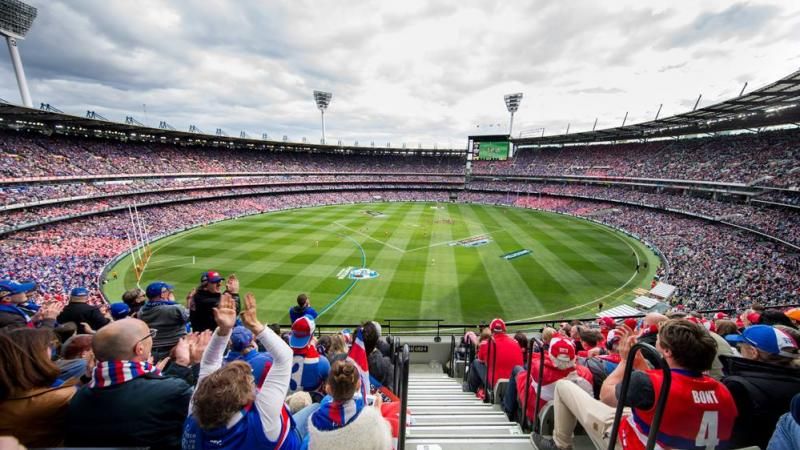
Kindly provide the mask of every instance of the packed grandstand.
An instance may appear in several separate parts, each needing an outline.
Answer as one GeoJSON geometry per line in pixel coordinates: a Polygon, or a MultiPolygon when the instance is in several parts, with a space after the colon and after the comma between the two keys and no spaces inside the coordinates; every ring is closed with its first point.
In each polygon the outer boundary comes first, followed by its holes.
{"type": "MultiPolygon", "coordinates": [[[[65,114],[45,103],[38,109],[0,101],[0,448],[367,449],[451,450],[464,448],[519,449],[800,449],[800,77],[798,71],[769,85],[727,101],[645,123],[557,136],[470,136],[466,148],[398,148],[323,143],[317,144],[217,135],[177,131],[165,122],[156,130],[129,118],[123,123],[65,114]],[[243,273],[223,273],[194,263],[198,252],[187,248],[180,270],[191,271],[195,288],[179,291],[176,279],[144,280],[154,247],[192,232],[315,207],[359,205],[358,219],[389,222],[381,207],[415,204],[447,239],[432,244],[433,228],[419,230],[428,246],[403,248],[390,243],[391,230],[342,227],[327,234],[356,247],[325,255],[336,261],[326,266],[346,288],[325,305],[311,288],[293,298],[256,296],[243,273]],[[634,275],[611,294],[569,302],[532,318],[497,317],[537,298],[506,298],[503,312],[483,304],[481,323],[453,323],[446,308],[469,307],[457,290],[477,290],[487,267],[508,263],[552,273],[568,266],[539,264],[536,252],[560,254],[537,246],[503,248],[489,237],[516,222],[498,220],[491,231],[476,222],[463,226],[469,235],[456,236],[448,229],[461,219],[436,215],[447,205],[487,205],[497,211],[537,211],[564,221],[553,227],[596,226],[612,236],[624,235],[650,252],[642,257],[629,243],[618,256],[634,275]],[[367,313],[366,302],[349,307],[351,323],[337,323],[324,315],[361,283],[380,283],[392,276],[367,266],[366,241],[378,252],[392,248],[391,258],[415,267],[417,280],[398,282],[408,297],[389,299],[404,317],[367,313]],[[458,280],[455,258],[407,255],[435,247],[477,256],[475,265],[461,263],[471,283],[458,280]],[[510,151],[480,158],[472,144],[492,138],[510,151]],[[436,290],[446,307],[428,308],[420,300],[426,287],[436,290]],[[436,276],[455,278],[453,291],[431,286],[436,276]],[[282,311],[281,319],[263,317],[266,302],[282,311]],[[339,267],[341,260],[354,254],[362,266],[339,267]],[[486,248],[501,249],[503,254],[481,255],[486,248]],[[125,293],[112,295],[112,283],[125,293]]],[[[240,261],[267,279],[275,267],[251,263],[232,233],[211,257],[240,261]]],[[[571,257],[592,259],[590,269],[603,278],[617,261],[607,255],[583,255],[568,242],[558,243],[571,257]]],[[[295,228],[319,254],[328,250],[310,230],[285,220],[275,227],[295,228]]],[[[318,269],[302,255],[290,254],[293,280],[318,269]]],[[[593,284],[576,269],[566,284],[593,284]]],[[[511,284],[512,275],[492,282],[511,284]]]]}

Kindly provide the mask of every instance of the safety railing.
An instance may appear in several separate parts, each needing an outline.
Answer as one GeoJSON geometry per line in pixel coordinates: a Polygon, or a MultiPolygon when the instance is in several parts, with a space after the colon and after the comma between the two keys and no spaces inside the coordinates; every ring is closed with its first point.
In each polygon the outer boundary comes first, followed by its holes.
{"type": "Polygon", "coordinates": [[[655,406],[655,411],[651,422],[646,445],[646,450],[653,450],[656,444],[656,438],[667,401],[671,383],[671,372],[669,367],[664,359],[654,347],[645,343],[637,343],[630,350],[627,359],[614,420],[610,436],[608,450],[614,450],[625,404],[627,399],[628,389],[633,368],[633,363],[638,352],[642,351],[657,362],[663,374],[663,380],[658,396],[658,400],[655,406]]]}
{"type": "Polygon", "coordinates": [[[525,363],[526,374],[525,391],[521,414],[519,422],[522,426],[523,430],[528,431],[540,432],[540,422],[539,418],[541,395],[541,386],[544,375],[545,347],[544,343],[536,337],[531,337],[527,349],[527,355],[525,363]],[[527,412],[529,404],[530,390],[532,382],[531,365],[532,357],[535,351],[539,353],[539,371],[537,380],[535,404],[535,411],[533,417],[533,424],[527,419],[527,412]],[[537,351],[535,345],[539,346],[537,351]]]}
{"type": "Polygon", "coordinates": [[[487,346],[486,377],[485,382],[483,403],[494,403],[494,385],[496,381],[494,377],[496,374],[496,366],[497,352],[496,343],[493,336],[488,339],[487,346]]]}
{"type": "Polygon", "coordinates": [[[407,344],[404,344],[400,352],[399,359],[398,361],[402,367],[401,372],[401,387],[400,398],[401,400],[399,421],[398,444],[397,449],[405,449],[408,396],[409,372],[409,348],[407,344]]]}

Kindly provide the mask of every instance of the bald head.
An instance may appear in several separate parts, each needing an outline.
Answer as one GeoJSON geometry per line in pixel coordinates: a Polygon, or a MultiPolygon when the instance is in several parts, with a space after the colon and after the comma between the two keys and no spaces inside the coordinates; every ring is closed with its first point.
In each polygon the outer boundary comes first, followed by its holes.
{"type": "Polygon", "coordinates": [[[96,333],[92,345],[95,356],[99,361],[118,360],[146,361],[149,357],[153,342],[149,339],[141,340],[148,335],[150,331],[148,325],[139,319],[130,318],[113,322],[103,327],[96,333]]]}

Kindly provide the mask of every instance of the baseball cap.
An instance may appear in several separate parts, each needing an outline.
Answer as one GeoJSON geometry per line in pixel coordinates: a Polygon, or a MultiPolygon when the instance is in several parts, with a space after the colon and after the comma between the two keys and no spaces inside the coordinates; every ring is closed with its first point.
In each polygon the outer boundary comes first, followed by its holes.
{"type": "Polygon", "coordinates": [[[798,356],[790,350],[797,350],[797,344],[791,336],[784,332],[776,328],[766,325],[754,325],[745,328],[741,335],[729,335],[724,338],[732,344],[738,344],[743,343],[748,344],[762,351],[775,355],[793,358],[798,356]]]}
{"type": "Polygon", "coordinates": [[[613,318],[611,317],[605,316],[607,317],[600,317],[598,320],[599,325],[604,326],[608,328],[615,328],[616,324],[613,318]]]}
{"type": "Polygon", "coordinates": [[[304,316],[297,319],[292,325],[289,343],[292,348],[303,348],[307,346],[313,335],[315,328],[315,321],[308,316],[304,316]]]}
{"type": "Polygon", "coordinates": [[[800,321],[800,308],[796,307],[792,308],[785,311],[784,314],[791,319],[796,321],[800,321]]]}
{"type": "Polygon", "coordinates": [[[146,292],[146,296],[150,299],[158,297],[166,290],[172,290],[173,286],[161,281],[157,281],[152,283],[147,287],[146,292]]]}
{"type": "Polygon", "coordinates": [[[12,280],[7,279],[3,280],[0,280],[0,298],[21,293],[25,293],[32,290],[36,287],[36,283],[31,281],[32,282],[19,282],[12,280]]]}
{"type": "Polygon", "coordinates": [[[128,316],[130,312],[130,309],[128,305],[122,302],[117,302],[110,305],[110,309],[111,315],[114,320],[119,320],[124,318],[128,316]]]}
{"type": "Polygon", "coordinates": [[[636,319],[632,318],[628,318],[622,322],[632,330],[636,330],[638,326],[638,322],[636,319]]]}
{"type": "Polygon", "coordinates": [[[569,339],[556,337],[550,341],[549,348],[550,355],[555,359],[566,362],[575,360],[576,355],[576,351],[575,347],[569,339]]]}
{"type": "Polygon", "coordinates": [[[718,312],[713,316],[714,320],[717,320],[728,319],[729,316],[726,314],[722,312],[718,312]]]}
{"type": "Polygon", "coordinates": [[[755,312],[750,312],[746,314],[746,319],[750,322],[751,326],[753,324],[758,324],[760,321],[760,314],[755,312]]]}
{"type": "Polygon", "coordinates": [[[621,337],[616,329],[611,329],[613,330],[610,330],[606,338],[606,348],[610,350],[611,349],[612,349],[614,344],[620,341],[621,337]]]}
{"type": "Polygon", "coordinates": [[[503,320],[499,318],[496,318],[491,321],[490,326],[490,330],[493,332],[505,332],[506,330],[506,325],[503,320]]]}
{"type": "Polygon", "coordinates": [[[218,272],[214,271],[206,271],[208,272],[204,272],[201,276],[201,283],[205,283],[207,282],[211,283],[215,283],[219,282],[223,280],[223,278],[218,272]]]}
{"type": "Polygon", "coordinates": [[[240,352],[246,348],[252,343],[253,339],[253,334],[246,328],[242,326],[236,326],[233,330],[231,336],[231,350],[238,352],[240,352]]]}
{"type": "Polygon", "coordinates": [[[83,287],[76,287],[71,290],[70,295],[72,297],[84,297],[89,295],[89,291],[87,288],[83,287]]]}

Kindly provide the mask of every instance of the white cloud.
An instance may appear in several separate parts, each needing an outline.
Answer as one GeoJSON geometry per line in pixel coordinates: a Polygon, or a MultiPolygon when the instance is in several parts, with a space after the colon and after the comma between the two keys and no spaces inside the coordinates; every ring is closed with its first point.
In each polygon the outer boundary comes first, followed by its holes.
{"type": "MultiPolygon", "coordinates": [[[[602,3],[588,0],[564,2],[407,1],[403,2],[321,1],[169,1],[111,2],[99,0],[30,0],[40,11],[28,38],[20,44],[34,101],[51,103],[68,112],[83,114],[88,108],[121,122],[127,114],[156,125],[162,119],[183,130],[193,123],[209,133],[219,127],[236,136],[243,129],[253,136],[262,135],[319,138],[319,116],[310,93],[315,89],[330,90],[335,95],[326,116],[329,139],[369,143],[462,145],[476,124],[505,123],[508,119],[502,99],[504,93],[520,91],[526,94],[515,120],[519,128],[545,127],[549,133],[589,130],[597,116],[599,128],[619,125],[628,110],[628,123],[652,119],[659,104],[663,103],[662,117],[687,110],[702,91],[704,105],[736,94],[745,80],[752,89],[797,70],[800,4],[780,1],[679,1],[652,5],[632,0],[602,3]]],[[[0,97],[14,102],[18,97],[8,58],[0,58],[0,97]]]]}

